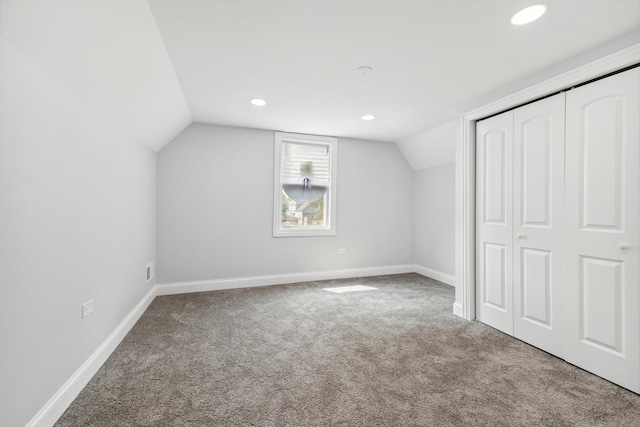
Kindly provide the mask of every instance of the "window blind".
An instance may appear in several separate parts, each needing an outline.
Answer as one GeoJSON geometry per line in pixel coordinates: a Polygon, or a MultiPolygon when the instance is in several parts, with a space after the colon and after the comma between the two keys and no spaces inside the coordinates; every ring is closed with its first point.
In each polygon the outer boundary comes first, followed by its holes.
{"type": "Polygon", "coordinates": [[[330,159],[329,146],[322,144],[309,144],[289,142],[283,142],[282,146],[283,152],[283,161],[281,167],[281,182],[284,184],[301,184],[305,178],[309,179],[311,183],[325,187],[330,186],[330,159]]]}

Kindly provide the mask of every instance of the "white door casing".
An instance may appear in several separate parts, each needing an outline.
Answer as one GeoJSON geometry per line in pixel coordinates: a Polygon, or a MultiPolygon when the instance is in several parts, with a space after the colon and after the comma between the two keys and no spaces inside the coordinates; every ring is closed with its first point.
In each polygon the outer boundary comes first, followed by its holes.
{"type": "Polygon", "coordinates": [[[563,356],[563,258],[564,254],[563,227],[564,201],[564,146],[565,94],[561,93],[514,110],[514,158],[513,229],[514,240],[513,251],[514,323],[514,336],[559,357],[563,356]]]}
{"type": "Polygon", "coordinates": [[[512,222],[513,128],[513,112],[507,112],[478,123],[476,133],[476,173],[478,188],[476,199],[476,215],[477,293],[477,304],[476,313],[479,320],[508,334],[513,334],[512,257],[513,238],[512,233],[512,222]]]}
{"type": "Polygon", "coordinates": [[[638,170],[640,163],[640,69],[636,68],[578,88],[567,93],[566,104],[566,250],[565,254],[566,286],[565,349],[565,360],[632,390],[640,393],[640,341],[638,275],[639,240],[638,235],[638,170]]]}

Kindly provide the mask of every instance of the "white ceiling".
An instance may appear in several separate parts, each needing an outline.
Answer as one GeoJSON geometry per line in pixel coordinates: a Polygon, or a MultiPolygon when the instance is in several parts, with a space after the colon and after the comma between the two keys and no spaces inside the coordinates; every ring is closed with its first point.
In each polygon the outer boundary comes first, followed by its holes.
{"type": "Polygon", "coordinates": [[[593,49],[620,48],[640,40],[640,0],[539,0],[548,5],[548,11],[539,21],[517,28],[508,23],[513,13],[534,0],[91,0],[0,0],[0,34],[85,101],[111,117],[149,146],[158,150],[192,121],[397,142],[450,121],[472,103],[490,97],[506,87],[512,88],[549,68],[593,49]],[[353,71],[364,64],[373,67],[373,73],[363,77],[353,71]],[[257,96],[269,101],[266,107],[253,107],[248,100],[257,96]],[[359,118],[364,114],[375,114],[378,119],[366,123],[359,118]]]}

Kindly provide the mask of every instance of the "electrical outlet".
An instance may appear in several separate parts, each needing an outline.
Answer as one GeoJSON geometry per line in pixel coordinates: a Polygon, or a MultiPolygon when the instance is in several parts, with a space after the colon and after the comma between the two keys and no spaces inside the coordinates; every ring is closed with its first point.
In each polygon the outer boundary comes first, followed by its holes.
{"type": "Polygon", "coordinates": [[[341,248],[339,249],[338,250],[338,254],[342,255],[346,254],[346,250],[345,248],[341,248]]]}
{"type": "Polygon", "coordinates": [[[150,263],[146,265],[146,283],[150,283],[154,276],[154,271],[153,266],[154,266],[153,262],[150,262],[150,263]]]}
{"type": "Polygon", "coordinates": [[[92,313],[94,308],[94,300],[90,300],[82,304],[82,318],[86,317],[92,313]]]}

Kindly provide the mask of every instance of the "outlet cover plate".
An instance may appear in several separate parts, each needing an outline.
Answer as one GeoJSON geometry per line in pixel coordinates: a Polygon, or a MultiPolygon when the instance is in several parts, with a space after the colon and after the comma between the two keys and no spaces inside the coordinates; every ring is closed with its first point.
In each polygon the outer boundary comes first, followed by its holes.
{"type": "Polygon", "coordinates": [[[146,265],[145,273],[146,275],[146,283],[150,283],[153,279],[154,277],[154,264],[155,263],[151,262],[150,263],[146,265]]]}

